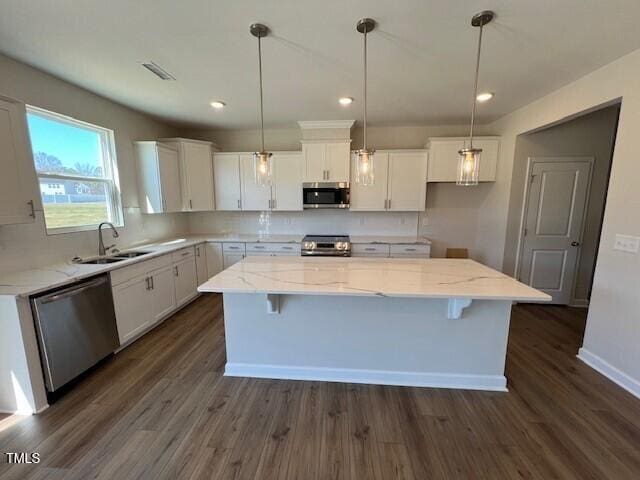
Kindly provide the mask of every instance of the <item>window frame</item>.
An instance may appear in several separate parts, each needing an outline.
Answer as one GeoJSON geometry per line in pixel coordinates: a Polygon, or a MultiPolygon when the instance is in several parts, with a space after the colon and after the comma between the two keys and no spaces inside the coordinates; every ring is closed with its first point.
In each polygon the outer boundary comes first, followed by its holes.
{"type": "MultiPolygon", "coordinates": [[[[42,117],[49,120],[94,132],[99,135],[101,151],[103,160],[103,177],[92,177],[68,174],[49,174],[38,172],[35,161],[35,151],[31,147],[34,169],[37,176],[38,188],[42,200],[42,193],[39,186],[41,179],[50,179],[56,181],[73,181],[99,183],[105,185],[107,213],[107,220],[117,227],[124,227],[124,218],[115,145],[115,138],[114,131],[109,129],[88,123],[69,116],[50,111],[26,104],[26,113],[42,117]]],[[[99,223],[94,224],[63,227],[48,227],[44,210],[44,201],[43,206],[43,216],[47,235],[62,234],[97,230],[99,223]]]]}

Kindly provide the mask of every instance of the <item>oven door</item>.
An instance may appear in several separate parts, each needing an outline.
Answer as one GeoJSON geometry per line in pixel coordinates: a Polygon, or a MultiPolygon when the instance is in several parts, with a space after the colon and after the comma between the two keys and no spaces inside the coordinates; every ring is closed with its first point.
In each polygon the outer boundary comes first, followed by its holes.
{"type": "Polygon", "coordinates": [[[334,208],[345,209],[349,208],[349,183],[330,183],[303,183],[303,209],[327,209],[334,208]]]}

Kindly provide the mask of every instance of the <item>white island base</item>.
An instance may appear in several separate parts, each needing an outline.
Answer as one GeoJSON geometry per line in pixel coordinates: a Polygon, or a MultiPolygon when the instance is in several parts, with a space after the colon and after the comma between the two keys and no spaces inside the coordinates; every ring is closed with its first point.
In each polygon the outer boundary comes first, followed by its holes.
{"type": "Polygon", "coordinates": [[[223,292],[227,360],[225,374],[231,376],[328,381],[393,385],[507,391],[504,370],[512,301],[546,301],[550,297],[501,273],[469,260],[250,257],[223,271],[199,287],[200,292],[223,292]]]}
{"type": "Polygon", "coordinates": [[[442,299],[399,298],[343,296],[279,295],[279,313],[268,313],[266,295],[225,293],[224,307],[227,360],[225,375],[233,376],[412,386],[506,391],[504,368],[511,307],[511,301],[475,300],[459,319],[448,319],[448,300],[442,299]]]}

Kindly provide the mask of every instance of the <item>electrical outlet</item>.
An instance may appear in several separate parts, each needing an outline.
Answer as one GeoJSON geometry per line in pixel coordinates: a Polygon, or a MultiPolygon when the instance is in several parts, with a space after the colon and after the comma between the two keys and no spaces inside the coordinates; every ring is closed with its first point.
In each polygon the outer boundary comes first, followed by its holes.
{"type": "Polygon", "coordinates": [[[616,234],[615,239],[614,246],[614,250],[616,250],[631,253],[637,253],[640,249],[640,237],[618,234],[616,234]]]}

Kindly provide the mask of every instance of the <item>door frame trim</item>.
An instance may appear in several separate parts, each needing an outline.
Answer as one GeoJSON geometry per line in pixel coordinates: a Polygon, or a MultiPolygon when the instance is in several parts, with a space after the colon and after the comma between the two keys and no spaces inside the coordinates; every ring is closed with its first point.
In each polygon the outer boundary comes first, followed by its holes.
{"type": "MultiPolygon", "coordinates": [[[[589,207],[595,157],[591,156],[529,156],[527,159],[527,166],[525,172],[523,197],[521,203],[522,204],[516,251],[516,261],[514,277],[519,280],[523,253],[524,233],[529,204],[529,196],[531,185],[530,179],[535,163],[555,163],[560,162],[556,159],[562,159],[567,162],[585,162],[590,164],[590,168],[586,194],[586,201],[583,213],[579,235],[580,247],[579,245],[576,261],[576,267],[579,265],[582,257],[582,245],[584,234],[585,223],[589,207]]],[[[588,299],[575,299],[575,293],[576,281],[578,272],[578,268],[574,269],[572,282],[570,300],[569,306],[588,306],[588,299]]]]}

